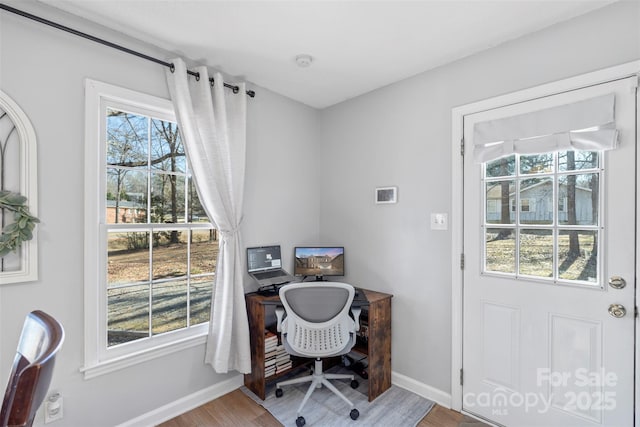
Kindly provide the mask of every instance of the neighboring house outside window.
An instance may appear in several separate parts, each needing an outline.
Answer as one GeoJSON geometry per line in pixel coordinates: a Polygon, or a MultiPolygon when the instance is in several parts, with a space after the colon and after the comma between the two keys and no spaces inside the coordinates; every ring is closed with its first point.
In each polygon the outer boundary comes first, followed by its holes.
{"type": "Polygon", "coordinates": [[[85,376],[90,377],[188,346],[202,343],[207,331],[218,247],[217,233],[200,204],[170,101],[97,82],[87,80],[87,92],[86,221],[86,334],[85,376]]]}

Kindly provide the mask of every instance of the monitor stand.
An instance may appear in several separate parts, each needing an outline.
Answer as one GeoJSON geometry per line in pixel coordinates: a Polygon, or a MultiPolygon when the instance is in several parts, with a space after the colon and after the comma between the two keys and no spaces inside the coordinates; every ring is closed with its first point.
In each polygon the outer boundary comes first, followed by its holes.
{"type": "Polygon", "coordinates": [[[327,281],[322,275],[317,275],[316,274],[315,279],[316,282],[327,281]]]}

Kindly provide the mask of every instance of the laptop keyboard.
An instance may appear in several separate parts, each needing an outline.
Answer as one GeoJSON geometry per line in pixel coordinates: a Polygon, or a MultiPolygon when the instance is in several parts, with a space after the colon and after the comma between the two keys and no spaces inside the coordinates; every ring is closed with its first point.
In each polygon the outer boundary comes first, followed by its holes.
{"type": "Polygon", "coordinates": [[[267,279],[275,277],[278,277],[283,275],[282,271],[278,270],[274,271],[261,273],[256,273],[255,276],[260,279],[267,279]]]}

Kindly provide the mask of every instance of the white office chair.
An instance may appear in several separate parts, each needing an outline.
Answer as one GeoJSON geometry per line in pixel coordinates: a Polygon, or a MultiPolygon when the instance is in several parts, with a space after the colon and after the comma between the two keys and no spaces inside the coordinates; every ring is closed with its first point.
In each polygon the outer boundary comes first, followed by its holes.
{"type": "Polygon", "coordinates": [[[276,397],[281,397],[283,393],[281,386],[312,381],[297,411],[296,426],[303,427],[306,421],[301,415],[301,411],[314,390],[324,385],[346,402],[351,407],[350,416],[353,420],[358,419],[359,413],[354,404],[350,401],[332,384],[327,380],[332,379],[351,379],[351,388],[357,388],[358,384],[353,375],[323,373],[321,358],[348,354],[356,342],[356,333],[359,329],[360,308],[351,308],[355,292],[353,286],[343,283],[331,282],[321,283],[296,283],[283,286],[279,291],[280,298],[284,308],[276,309],[278,331],[282,333],[282,342],[287,352],[293,356],[316,358],[312,375],[276,383],[276,397]],[[353,314],[353,318],[349,317],[350,310],[353,314]]]}

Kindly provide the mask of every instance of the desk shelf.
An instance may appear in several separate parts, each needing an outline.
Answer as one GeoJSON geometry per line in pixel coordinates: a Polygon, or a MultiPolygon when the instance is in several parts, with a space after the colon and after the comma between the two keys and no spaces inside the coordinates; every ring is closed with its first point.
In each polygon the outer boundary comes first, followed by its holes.
{"type": "MultiPolygon", "coordinates": [[[[358,343],[353,350],[368,356],[369,401],[373,400],[391,386],[391,301],[392,295],[379,292],[362,289],[368,301],[368,305],[361,316],[361,321],[366,321],[368,325],[368,340],[364,343],[358,343]]],[[[305,364],[310,364],[314,361],[295,357],[293,367],[280,373],[265,377],[265,370],[264,331],[275,323],[274,307],[280,303],[279,296],[266,296],[255,293],[245,294],[250,331],[251,349],[251,373],[244,376],[244,385],[264,401],[266,385],[287,374],[305,364]]]]}

